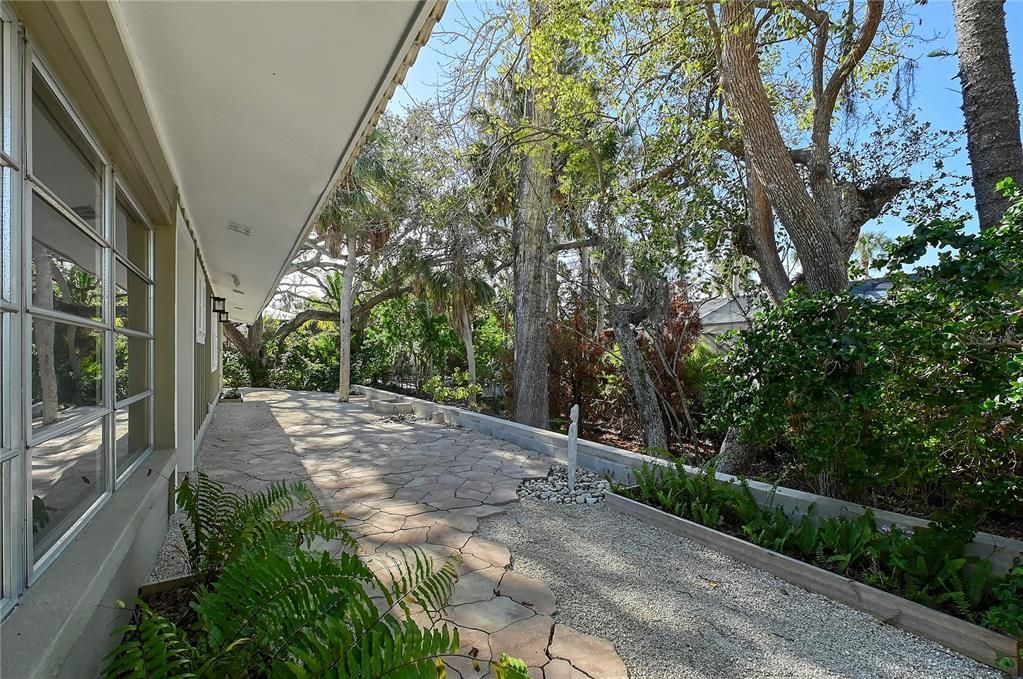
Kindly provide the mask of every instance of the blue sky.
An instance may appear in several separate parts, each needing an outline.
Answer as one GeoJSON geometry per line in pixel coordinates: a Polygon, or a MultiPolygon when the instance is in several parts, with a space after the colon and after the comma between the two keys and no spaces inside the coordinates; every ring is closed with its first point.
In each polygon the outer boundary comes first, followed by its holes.
{"type": "MultiPolygon", "coordinates": [[[[914,32],[922,36],[939,36],[936,40],[920,47],[920,67],[916,75],[916,94],[913,102],[920,119],[931,122],[935,129],[957,130],[962,128],[961,94],[957,77],[958,65],[955,57],[929,58],[922,55],[938,49],[955,51],[955,36],[951,0],[930,0],[927,4],[913,9],[919,20],[914,32]]],[[[412,101],[423,101],[433,98],[445,58],[438,51],[435,38],[421,50],[416,62],[390,103],[389,109],[396,112],[406,109],[412,101]]],[[[1023,95],[1023,0],[1007,0],[1006,11],[1011,56],[1014,69],[1017,93],[1023,95]]],[[[463,16],[477,16],[480,4],[465,0],[452,0],[434,34],[447,30],[456,31],[463,16]]],[[[868,226],[894,236],[909,234],[910,227],[899,219],[888,219],[868,226]]],[[[946,162],[949,173],[970,175],[963,138],[960,153],[946,162]]],[[[963,211],[972,213],[972,201],[967,201],[963,211]]],[[[452,45],[445,48],[451,50],[457,46],[452,45]]]]}

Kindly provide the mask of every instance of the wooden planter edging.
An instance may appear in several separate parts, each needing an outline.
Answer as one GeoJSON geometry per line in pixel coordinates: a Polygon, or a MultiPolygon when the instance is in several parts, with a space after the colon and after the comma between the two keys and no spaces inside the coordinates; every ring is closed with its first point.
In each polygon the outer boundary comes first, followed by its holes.
{"type": "MultiPolygon", "coordinates": [[[[768,572],[800,588],[823,595],[869,614],[882,621],[937,643],[995,668],[1000,655],[1015,658],[1018,664],[1021,641],[965,621],[812,565],[767,549],[611,492],[604,495],[608,506],[675,534],[688,538],[747,564],[768,572]]],[[[1011,676],[1018,676],[1023,669],[1018,666],[1011,676]]]]}
{"type": "Polygon", "coordinates": [[[144,584],[139,587],[139,597],[143,599],[161,593],[177,588],[194,584],[195,580],[195,576],[191,575],[187,575],[144,584]]]}

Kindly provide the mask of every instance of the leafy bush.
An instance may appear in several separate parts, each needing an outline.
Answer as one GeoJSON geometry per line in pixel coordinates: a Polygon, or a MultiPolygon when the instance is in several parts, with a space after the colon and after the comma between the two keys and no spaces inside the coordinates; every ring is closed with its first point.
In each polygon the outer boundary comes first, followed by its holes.
{"type": "Polygon", "coordinates": [[[934,221],[918,226],[911,237],[901,239],[891,251],[887,265],[893,286],[884,302],[856,298],[849,294],[809,296],[797,289],[778,307],[759,314],[720,364],[721,375],[713,390],[719,427],[737,426],[746,442],[787,452],[804,471],[808,485],[818,492],[864,500],[879,495],[919,498],[924,504],[981,518],[991,512],[1023,517],[1023,363],[1023,297],[1023,196],[1013,184],[1004,187],[1016,201],[1001,226],[975,234],[965,234],[963,222],[934,221]],[[930,247],[937,249],[938,262],[907,275],[903,270],[917,263],[930,247]]]}
{"type": "Polygon", "coordinates": [[[278,354],[276,362],[270,372],[270,386],[274,388],[298,390],[332,392],[337,390],[339,385],[339,363],[338,336],[336,332],[321,332],[318,324],[312,323],[290,336],[278,354]]]}
{"type": "MultiPolygon", "coordinates": [[[[119,678],[166,677],[444,677],[444,657],[453,655],[460,645],[457,630],[444,625],[427,629],[416,624],[411,606],[415,605],[433,622],[449,597],[457,577],[457,560],[449,560],[438,568],[422,550],[407,550],[389,565],[386,583],[348,549],[334,558],[328,553],[311,550],[312,541],[340,539],[345,546],[354,547],[354,542],[337,515],[323,512],[310,491],[300,484],[275,486],[257,495],[240,499],[201,474],[195,484],[183,485],[177,496],[192,524],[186,544],[193,569],[209,583],[197,586],[191,606],[195,616],[194,624],[173,621],[140,601],[133,622],[119,631],[123,642],[109,655],[106,676],[119,678]],[[282,517],[299,503],[309,512],[293,525],[282,517]]],[[[528,675],[522,664],[503,655],[493,668],[497,676],[525,679],[528,675]]]]}
{"type": "Polygon", "coordinates": [[[434,401],[440,403],[448,403],[473,404],[478,396],[482,394],[482,387],[477,383],[471,382],[468,372],[456,370],[450,379],[451,386],[445,385],[445,380],[439,376],[432,376],[423,384],[423,390],[434,401]]]}
{"type": "Polygon", "coordinates": [[[780,552],[920,603],[1008,634],[1019,635],[1023,617],[1019,594],[1023,591],[1023,567],[1018,565],[1004,576],[993,576],[991,563],[965,553],[975,534],[969,527],[934,523],[908,533],[896,527],[878,528],[870,511],[852,520],[843,517],[819,518],[812,509],[797,522],[780,507],[761,507],[746,482],[735,484],[718,482],[712,468],[691,476],[680,461],[675,467],[645,466],[635,472],[636,488],[622,491],[636,500],[700,524],[734,534],[760,546],[780,552]]]}

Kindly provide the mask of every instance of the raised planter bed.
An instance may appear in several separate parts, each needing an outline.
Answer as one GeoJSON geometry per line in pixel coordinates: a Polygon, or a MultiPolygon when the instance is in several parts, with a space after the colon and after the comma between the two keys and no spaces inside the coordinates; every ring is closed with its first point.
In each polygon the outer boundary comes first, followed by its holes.
{"type": "Polygon", "coordinates": [[[1016,658],[1016,670],[1007,674],[1018,676],[1023,670],[1019,665],[1020,640],[990,630],[831,572],[671,514],[609,491],[605,496],[607,506],[680,536],[688,538],[747,564],[768,572],[793,585],[825,596],[870,614],[882,621],[937,643],[993,667],[998,668],[999,657],[1016,658]]]}
{"type": "MultiPolygon", "coordinates": [[[[371,401],[385,400],[411,404],[417,416],[428,418],[439,412],[447,422],[503,440],[562,461],[567,460],[567,436],[456,407],[437,403],[376,388],[359,385],[371,401]]],[[[751,479],[748,483],[750,490],[763,506],[780,506],[797,519],[813,507],[815,515],[823,518],[838,517],[854,518],[864,513],[868,508],[855,503],[784,487],[777,487],[751,479]]],[[[609,475],[621,484],[633,483],[633,470],[645,465],[673,465],[669,461],[587,440],[578,439],[578,465],[600,474],[609,475]]],[[[967,552],[991,562],[997,572],[1006,572],[1012,567],[1013,559],[1023,553],[1023,541],[985,533],[977,533],[967,552]]],[[[888,511],[871,509],[879,526],[890,525],[911,529],[928,525],[928,520],[888,511]]],[[[740,478],[718,472],[715,477],[721,483],[740,483],[740,478]]],[[[702,470],[695,467],[685,467],[689,474],[703,474],[702,470]]]]}

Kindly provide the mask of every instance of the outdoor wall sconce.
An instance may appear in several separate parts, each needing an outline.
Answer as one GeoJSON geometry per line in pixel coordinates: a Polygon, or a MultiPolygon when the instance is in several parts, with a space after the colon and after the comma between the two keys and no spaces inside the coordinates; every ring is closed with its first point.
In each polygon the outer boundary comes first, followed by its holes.
{"type": "Polygon", "coordinates": [[[216,312],[221,314],[226,313],[226,298],[214,296],[212,296],[212,310],[216,312]]]}
{"type": "Polygon", "coordinates": [[[218,314],[220,323],[225,323],[229,322],[229,316],[228,312],[224,311],[219,311],[218,314]]]}

